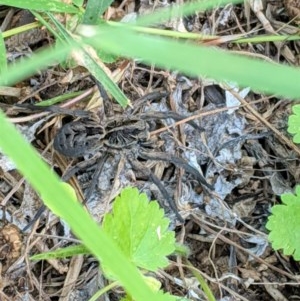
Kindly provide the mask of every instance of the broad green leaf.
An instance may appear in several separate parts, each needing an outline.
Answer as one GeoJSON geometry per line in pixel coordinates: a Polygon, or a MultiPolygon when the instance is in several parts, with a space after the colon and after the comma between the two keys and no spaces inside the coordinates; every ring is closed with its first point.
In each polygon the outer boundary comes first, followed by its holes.
{"type": "Polygon", "coordinates": [[[295,260],[300,260],[300,193],[300,186],[297,186],[295,195],[291,193],[281,195],[282,203],[284,204],[273,206],[271,211],[272,215],[268,219],[266,226],[267,229],[270,230],[269,236],[269,240],[271,241],[273,249],[277,250],[282,248],[285,255],[292,255],[295,260]]]}
{"type": "Polygon", "coordinates": [[[145,194],[139,194],[137,189],[128,187],[124,189],[119,197],[117,197],[114,203],[112,212],[104,217],[103,226],[104,231],[114,240],[130,261],[139,267],[150,271],[154,271],[168,265],[167,255],[171,254],[175,249],[175,241],[174,232],[168,230],[169,220],[164,217],[164,212],[156,201],[149,202],[145,194]]]}
{"type": "Polygon", "coordinates": [[[165,298],[158,295],[151,291],[142,278],[139,272],[120,250],[113,241],[91,218],[78,202],[74,202],[67,191],[61,187],[59,180],[44,162],[40,159],[40,155],[28,144],[14,126],[8,122],[0,110],[0,123],[1,127],[0,144],[1,151],[12,159],[21,173],[25,176],[28,181],[39,194],[45,197],[45,204],[52,210],[58,213],[60,217],[70,225],[74,233],[82,240],[85,245],[95,256],[100,261],[109,268],[115,277],[137,301],[165,301],[165,298]]]}
{"type": "Polygon", "coordinates": [[[294,105],[292,108],[293,114],[289,116],[288,123],[288,129],[287,129],[289,133],[294,135],[293,140],[296,143],[300,143],[300,105],[298,104],[299,105],[294,105]]]}
{"type": "Polygon", "coordinates": [[[144,278],[149,287],[154,291],[159,291],[161,287],[161,282],[160,282],[155,278],[151,276],[144,276],[144,278]]]}
{"type": "Polygon", "coordinates": [[[71,5],[65,4],[65,3],[61,1],[51,0],[52,1],[46,0],[12,0],[0,0],[1,4],[4,5],[16,7],[31,10],[44,11],[48,11],[64,13],[79,13],[79,9],[71,5]]]}

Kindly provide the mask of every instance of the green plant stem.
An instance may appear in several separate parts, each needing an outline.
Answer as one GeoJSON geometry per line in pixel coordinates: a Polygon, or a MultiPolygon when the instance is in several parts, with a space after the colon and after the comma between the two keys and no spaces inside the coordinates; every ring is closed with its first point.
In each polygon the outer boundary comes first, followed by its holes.
{"type": "Polygon", "coordinates": [[[69,99],[72,98],[76,97],[80,95],[85,92],[72,92],[70,93],[66,93],[62,95],[46,100],[40,102],[34,105],[38,106],[48,106],[56,104],[69,99]]]}
{"type": "Polygon", "coordinates": [[[200,284],[205,294],[209,301],[216,301],[216,300],[211,290],[207,284],[205,280],[202,276],[187,259],[187,265],[190,269],[190,270],[195,277],[196,277],[200,284]]]}
{"type": "Polygon", "coordinates": [[[97,299],[108,291],[114,288],[115,286],[116,288],[119,284],[118,282],[114,282],[106,286],[102,289],[95,293],[88,301],[96,301],[97,299]]]}
{"type": "Polygon", "coordinates": [[[21,26],[8,30],[2,33],[4,38],[8,38],[8,37],[28,31],[35,28],[41,27],[41,24],[38,22],[34,22],[21,26]]]}
{"type": "Polygon", "coordinates": [[[256,36],[249,38],[238,38],[237,40],[233,40],[232,43],[237,43],[235,44],[244,43],[255,43],[274,42],[278,41],[280,42],[285,41],[289,41],[300,40],[300,36],[298,35],[289,35],[291,36],[283,35],[258,35],[260,36],[256,36]]]}
{"type": "MultiPolygon", "coordinates": [[[[167,37],[180,39],[184,39],[195,40],[200,42],[203,41],[207,42],[207,41],[220,39],[222,41],[223,36],[210,35],[202,35],[198,33],[180,32],[169,30],[157,28],[139,26],[133,25],[130,23],[125,23],[110,21],[108,21],[107,24],[113,27],[120,27],[136,31],[137,32],[167,37]]],[[[238,44],[245,43],[259,43],[277,41],[287,41],[300,40],[300,35],[289,35],[291,36],[283,35],[263,35],[255,36],[247,38],[241,37],[249,34],[246,33],[242,35],[238,35],[226,36],[230,38],[230,42],[238,44]]]]}
{"type": "Polygon", "coordinates": [[[189,39],[196,40],[211,40],[219,38],[219,36],[206,35],[202,35],[195,33],[183,32],[179,32],[175,31],[156,28],[146,27],[133,25],[130,23],[124,23],[120,22],[108,21],[107,24],[113,27],[119,27],[128,29],[143,33],[151,34],[156,35],[175,38],[189,39]]]}

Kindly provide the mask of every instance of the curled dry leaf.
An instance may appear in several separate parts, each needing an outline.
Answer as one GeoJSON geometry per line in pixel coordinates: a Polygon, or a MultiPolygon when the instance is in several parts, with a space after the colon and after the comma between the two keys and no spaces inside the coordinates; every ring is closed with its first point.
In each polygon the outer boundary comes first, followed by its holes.
{"type": "Polygon", "coordinates": [[[8,224],[6,225],[0,229],[0,241],[1,249],[0,256],[1,254],[1,259],[5,261],[5,265],[3,267],[4,270],[21,255],[22,245],[23,245],[22,240],[20,229],[16,226],[12,224],[8,224]]]}

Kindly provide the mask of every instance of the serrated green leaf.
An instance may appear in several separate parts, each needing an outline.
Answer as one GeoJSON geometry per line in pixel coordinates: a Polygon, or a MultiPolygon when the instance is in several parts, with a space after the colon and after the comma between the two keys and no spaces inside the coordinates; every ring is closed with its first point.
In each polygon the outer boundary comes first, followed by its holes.
{"type": "Polygon", "coordinates": [[[294,135],[293,140],[296,143],[300,143],[300,105],[294,105],[292,108],[292,110],[294,114],[290,115],[288,121],[288,131],[289,133],[294,135]]]}
{"type": "Polygon", "coordinates": [[[273,206],[272,210],[272,214],[269,218],[266,227],[270,231],[269,238],[272,244],[272,247],[276,250],[283,249],[283,253],[286,255],[292,255],[295,260],[300,260],[300,186],[297,186],[295,195],[291,193],[285,194],[281,196],[282,202],[284,204],[273,206]]]}
{"type": "Polygon", "coordinates": [[[161,286],[161,282],[160,282],[156,279],[154,277],[148,276],[144,276],[144,278],[149,287],[154,291],[156,291],[156,292],[160,290],[161,286]]]}
{"type": "Polygon", "coordinates": [[[162,268],[168,265],[167,255],[171,254],[175,248],[175,239],[174,232],[168,230],[169,220],[164,217],[164,213],[156,201],[149,202],[145,194],[139,194],[137,189],[128,187],[124,189],[114,202],[113,211],[105,216],[103,224],[104,231],[113,238],[126,255],[130,261],[139,267],[152,271],[162,268]]]}
{"type": "Polygon", "coordinates": [[[298,104],[299,105],[294,105],[292,108],[292,112],[295,114],[300,115],[300,105],[298,104]]]}

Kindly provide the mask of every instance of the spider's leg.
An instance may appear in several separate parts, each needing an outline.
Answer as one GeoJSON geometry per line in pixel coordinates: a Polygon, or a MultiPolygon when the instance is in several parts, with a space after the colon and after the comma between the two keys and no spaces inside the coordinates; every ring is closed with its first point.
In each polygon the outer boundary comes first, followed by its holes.
{"type": "Polygon", "coordinates": [[[89,199],[93,192],[97,184],[98,179],[102,171],[104,164],[107,159],[109,155],[108,153],[105,153],[105,155],[99,158],[98,159],[96,165],[96,171],[94,172],[91,184],[90,184],[85,197],[85,201],[87,201],[89,199]]]}
{"type": "MultiPolygon", "coordinates": [[[[174,121],[179,121],[187,118],[191,116],[185,116],[178,114],[174,112],[155,112],[157,111],[150,113],[144,113],[139,115],[139,116],[142,120],[146,120],[161,119],[166,119],[170,118],[176,120],[174,121]]],[[[189,121],[185,122],[195,128],[197,130],[201,132],[205,131],[204,128],[199,127],[193,120],[189,120],[189,121]]]]}
{"type": "Polygon", "coordinates": [[[190,165],[184,160],[183,159],[160,152],[150,153],[152,152],[146,152],[141,150],[140,149],[139,154],[143,159],[156,160],[169,162],[176,166],[181,167],[186,171],[194,176],[199,182],[200,183],[206,187],[211,190],[213,190],[213,186],[207,182],[203,175],[195,168],[190,165]]]}
{"type": "Polygon", "coordinates": [[[46,207],[44,204],[38,209],[38,210],[32,219],[23,229],[22,231],[25,232],[32,227],[35,222],[39,219],[44,211],[45,211],[46,207]]]}
{"type": "Polygon", "coordinates": [[[61,178],[62,181],[66,182],[72,177],[79,171],[85,168],[87,168],[94,165],[99,159],[99,156],[95,156],[90,159],[86,161],[83,161],[78,163],[74,166],[70,168],[65,172],[61,178]]]}
{"type": "Polygon", "coordinates": [[[90,159],[91,160],[81,162],[79,163],[75,166],[71,168],[63,175],[62,180],[66,182],[79,171],[85,168],[95,165],[95,171],[93,175],[91,183],[88,188],[87,193],[86,192],[84,203],[89,199],[93,192],[97,184],[98,179],[101,172],[104,164],[108,156],[108,153],[105,153],[105,155],[99,157],[99,154],[90,159]]]}
{"type": "Polygon", "coordinates": [[[150,179],[157,187],[161,193],[164,199],[165,198],[166,199],[170,207],[175,214],[178,220],[182,223],[184,222],[183,218],[182,218],[177,209],[172,198],[171,198],[169,194],[159,179],[151,170],[147,168],[141,163],[134,159],[129,155],[126,157],[134,169],[140,172],[150,179]]]}
{"type": "MultiPolygon", "coordinates": [[[[88,200],[92,193],[97,183],[98,178],[102,170],[105,161],[106,161],[108,154],[103,155],[105,156],[100,157],[100,158],[96,156],[87,161],[84,161],[79,163],[75,166],[69,169],[62,177],[62,181],[66,182],[79,171],[84,168],[94,165],[96,162],[96,170],[93,176],[92,182],[89,187],[86,195],[85,200],[88,200]]],[[[23,228],[23,232],[25,232],[39,219],[46,208],[47,207],[43,204],[38,210],[30,222],[23,228]]]]}

